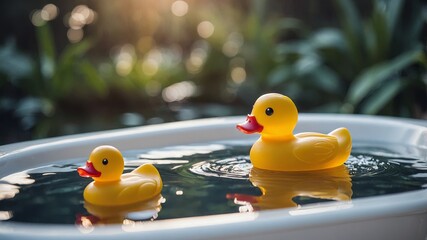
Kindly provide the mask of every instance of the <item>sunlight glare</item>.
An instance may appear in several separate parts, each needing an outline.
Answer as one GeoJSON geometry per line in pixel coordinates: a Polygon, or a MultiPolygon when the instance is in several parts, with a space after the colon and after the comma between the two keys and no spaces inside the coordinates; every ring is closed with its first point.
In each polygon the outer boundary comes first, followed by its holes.
{"type": "Polygon", "coordinates": [[[13,217],[13,213],[10,211],[0,211],[0,221],[8,220],[13,217]]]}
{"type": "Polygon", "coordinates": [[[19,187],[15,185],[5,183],[1,183],[3,184],[0,184],[0,200],[7,199],[9,199],[15,197],[15,195],[19,193],[19,187]]]}

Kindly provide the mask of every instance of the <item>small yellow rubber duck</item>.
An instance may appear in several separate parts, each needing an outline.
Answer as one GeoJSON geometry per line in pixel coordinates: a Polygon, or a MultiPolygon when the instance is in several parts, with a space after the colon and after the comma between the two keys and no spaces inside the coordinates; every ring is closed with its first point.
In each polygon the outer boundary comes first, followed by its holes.
{"type": "Polygon", "coordinates": [[[148,200],[160,194],[163,186],[159,172],[153,165],[149,164],[142,165],[129,173],[123,174],[124,166],[124,160],[122,155],[119,150],[111,146],[104,145],[96,148],[92,151],[85,167],[79,167],[77,170],[80,176],[85,177],[92,177],[94,181],[87,185],[84,191],[84,199],[89,203],[101,206],[113,206],[126,205],[148,200]]]}
{"type": "Polygon", "coordinates": [[[350,132],[345,128],[339,128],[327,134],[309,132],[293,135],[293,131],[298,121],[298,112],[296,106],[290,98],[280,94],[274,93],[269,93],[258,98],[253,106],[252,113],[247,117],[246,122],[237,125],[238,129],[247,134],[258,132],[262,135],[253,145],[250,151],[250,159],[254,167],[261,169],[276,171],[307,171],[324,169],[336,167],[342,165],[348,158],[350,154],[352,146],[352,142],[350,132]]]}

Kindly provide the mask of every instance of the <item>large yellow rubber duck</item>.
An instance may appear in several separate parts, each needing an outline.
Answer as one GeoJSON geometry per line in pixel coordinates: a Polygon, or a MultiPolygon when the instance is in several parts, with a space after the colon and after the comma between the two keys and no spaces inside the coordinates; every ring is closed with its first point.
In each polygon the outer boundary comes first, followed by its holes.
{"type": "Polygon", "coordinates": [[[145,164],[137,168],[130,173],[122,174],[124,169],[124,160],[122,155],[119,150],[111,146],[104,145],[96,148],[92,151],[85,167],[79,167],[77,170],[80,176],[85,177],[92,177],[94,181],[87,185],[84,191],[84,199],[89,203],[101,206],[112,206],[127,205],[151,199],[160,194],[163,186],[159,172],[152,164],[145,164]]]}
{"type": "Polygon", "coordinates": [[[351,152],[352,144],[350,132],[345,128],[339,128],[327,134],[308,132],[294,135],[293,132],[298,120],[298,112],[296,107],[291,99],[283,95],[275,93],[269,93],[258,98],[253,107],[252,112],[247,118],[245,122],[236,126],[241,131],[248,134],[257,132],[262,135],[253,145],[250,151],[250,159],[254,167],[261,169],[277,171],[307,171],[324,169],[336,167],[342,165],[348,158],[351,152]]]}

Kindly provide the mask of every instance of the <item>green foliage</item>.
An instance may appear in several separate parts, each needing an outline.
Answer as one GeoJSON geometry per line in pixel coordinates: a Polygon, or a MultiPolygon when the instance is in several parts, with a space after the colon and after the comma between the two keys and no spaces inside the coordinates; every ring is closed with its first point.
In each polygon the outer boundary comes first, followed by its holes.
{"type": "Polygon", "coordinates": [[[23,78],[28,77],[31,73],[31,69],[33,62],[31,58],[27,55],[17,50],[14,40],[9,39],[4,46],[0,47],[0,74],[4,76],[0,80],[0,86],[9,82],[13,85],[19,84],[18,81],[23,78]]]}
{"type": "MultiPolygon", "coordinates": [[[[66,99],[71,97],[76,98],[87,96],[104,96],[107,90],[107,86],[104,80],[100,76],[94,65],[90,63],[88,59],[84,57],[92,44],[88,41],[84,41],[66,46],[64,50],[58,54],[55,48],[54,37],[48,24],[36,28],[36,37],[39,49],[39,53],[37,58],[33,59],[28,55],[17,52],[12,42],[7,43],[0,51],[0,57],[2,60],[0,66],[0,73],[5,76],[2,80],[2,84],[10,85],[13,91],[18,91],[20,95],[14,98],[22,97],[22,101],[18,101],[16,108],[20,109],[19,102],[27,104],[29,99],[33,99],[34,104],[47,104],[52,111],[60,100],[66,99]]],[[[6,97],[9,93],[5,93],[6,97]]]]}
{"type": "Polygon", "coordinates": [[[55,41],[50,27],[47,23],[36,28],[36,37],[38,48],[38,56],[33,58],[26,54],[18,52],[15,48],[13,42],[9,42],[0,49],[0,74],[2,77],[0,86],[3,87],[0,99],[0,112],[4,113],[11,112],[13,114],[2,120],[14,122],[14,117],[18,119],[21,125],[24,130],[35,129],[34,136],[43,137],[47,136],[49,132],[51,124],[43,125],[39,124],[40,118],[53,116],[57,111],[62,111],[61,101],[67,101],[71,99],[83,102],[87,99],[91,99],[105,96],[107,92],[107,84],[100,76],[96,68],[85,56],[92,45],[89,41],[85,40],[75,44],[69,44],[62,51],[58,53],[55,47],[55,41]]]}
{"type": "Polygon", "coordinates": [[[62,52],[57,56],[52,32],[48,24],[36,28],[37,38],[39,49],[39,57],[38,66],[35,70],[39,78],[34,79],[29,79],[25,86],[32,86],[28,91],[36,96],[50,100],[54,103],[61,98],[67,98],[71,96],[75,97],[89,95],[102,96],[106,94],[107,86],[105,82],[99,75],[95,67],[85,56],[92,44],[87,40],[66,46],[62,52]]]}
{"type": "Polygon", "coordinates": [[[414,50],[411,52],[406,52],[391,60],[382,62],[371,67],[362,72],[354,81],[350,86],[347,95],[347,102],[354,106],[359,106],[364,99],[367,102],[361,106],[361,112],[370,114],[374,114],[378,112],[380,108],[390,101],[398,92],[403,90],[407,86],[402,85],[406,82],[398,73],[406,69],[412,64],[417,63],[424,54],[422,50],[414,50]]]}
{"type": "MultiPolygon", "coordinates": [[[[421,118],[426,112],[427,95],[425,78],[427,66],[424,31],[426,26],[421,1],[385,0],[359,2],[348,0],[315,1],[283,2],[250,0],[246,1],[188,1],[189,7],[186,16],[173,15],[170,4],[153,1],[116,1],[106,4],[96,0],[91,5],[99,18],[93,23],[81,27],[85,37],[77,43],[64,43],[65,35],[57,34],[58,26],[64,29],[61,19],[71,17],[71,12],[35,27],[36,51],[29,54],[17,49],[13,40],[7,41],[0,48],[0,113],[8,113],[9,123],[21,122],[22,128],[31,131],[32,136],[41,137],[120,127],[120,114],[128,112],[140,115],[142,119],[169,120],[184,119],[185,110],[190,117],[203,117],[246,113],[257,97],[265,92],[281,92],[293,98],[301,111],[383,114],[421,118]],[[214,26],[214,33],[207,37],[198,32],[199,24],[205,20],[214,26]],[[284,14],[286,7],[303,5],[298,11],[308,16],[302,19],[284,14]],[[332,2],[337,16],[330,16],[320,11],[329,10],[332,2]],[[186,96],[170,100],[165,97],[165,92],[186,96]],[[319,22],[314,18],[312,13],[319,14],[319,22]],[[313,29],[307,26],[330,26],[313,29]],[[338,25],[330,24],[338,17],[338,25]],[[359,6],[368,6],[369,12],[359,6]]],[[[80,3],[70,2],[60,7],[61,11],[80,3]]]]}
{"type": "Polygon", "coordinates": [[[308,37],[291,43],[285,42],[278,45],[277,49],[280,59],[280,63],[267,80],[272,87],[277,87],[308,106],[316,106],[316,102],[324,105],[317,105],[318,110],[350,112],[369,114],[390,114],[416,117],[419,110],[425,104],[413,100],[409,106],[406,101],[395,101],[398,97],[407,99],[413,96],[426,102],[426,83],[422,81],[426,68],[426,55],[422,47],[421,36],[423,21],[422,12],[418,2],[414,1],[375,1],[371,15],[367,20],[363,20],[359,15],[352,1],[344,0],[336,0],[337,11],[340,15],[340,28],[329,28],[317,30],[308,37]],[[402,8],[412,9],[410,14],[402,8]],[[400,109],[406,109],[403,113],[400,109]]]}

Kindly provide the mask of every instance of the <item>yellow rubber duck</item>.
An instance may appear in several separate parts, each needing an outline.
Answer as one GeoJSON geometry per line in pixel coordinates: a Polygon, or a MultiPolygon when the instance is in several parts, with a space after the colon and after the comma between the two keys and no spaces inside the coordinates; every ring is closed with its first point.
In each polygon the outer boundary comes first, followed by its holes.
{"type": "Polygon", "coordinates": [[[163,184],[158,170],[152,164],[144,164],[129,173],[123,174],[124,166],[124,160],[122,155],[119,150],[111,146],[104,145],[96,148],[92,151],[85,167],[79,167],[77,170],[80,176],[85,177],[92,177],[94,181],[87,185],[84,191],[84,199],[89,203],[101,206],[113,206],[126,205],[148,200],[160,194],[163,184]]]}
{"type": "Polygon", "coordinates": [[[250,159],[254,167],[261,169],[276,171],[307,171],[324,169],[336,167],[342,165],[348,158],[350,154],[352,146],[352,142],[350,132],[345,128],[339,128],[327,134],[308,132],[294,135],[293,132],[298,120],[298,112],[296,107],[292,100],[288,97],[277,93],[271,93],[260,96],[256,101],[253,107],[252,112],[247,118],[245,122],[237,125],[238,129],[247,134],[259,132],[261,136],[253,145],[250,151],[250,159]]]}

